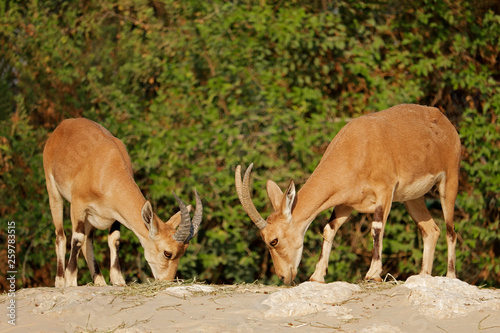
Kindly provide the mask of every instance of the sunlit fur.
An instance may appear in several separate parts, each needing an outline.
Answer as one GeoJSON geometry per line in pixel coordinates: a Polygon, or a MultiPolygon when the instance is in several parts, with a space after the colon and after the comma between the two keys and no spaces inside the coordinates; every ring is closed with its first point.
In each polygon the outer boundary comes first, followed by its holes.
{"type": "Polygon", "coordinates": [[[455,252],[456,236],[453,223],[453,214],[458,185],[458,176],[461,146],[458,134],[454,127],[438,109],[424,106],[404,104],[352,120],[333,139],[314,172],[296,195],[293,181],[284,194],[274,182],[268,180],[267,189],[274,211],[267,219],[267,223],[261,230],[262,237],[270,249],[276,273],[285,283],[290,284],[296,276],[300,260],[305,232],[316,216],[324,210],[335,207],[332,218],[324,229],[322,252],[311,280],[323,282],[334,237],[339,228],[345,223],[353,210],[373,214],[372,234],[374,243],[372,261],[366,279],[381,280],[382,266],[382,243],[385,224],[393,201],[403,202],[422,234],[424,246],[421,274],[431,274],[435,247],[440,232],[425,205],[424,196],[436,184],[440,195],[447,232],[448,252],[448,277],[455,277],[455,252]],[[277,238],[276,246],[269,245],[277,238]]]}
{"type": "MultiPolygon", "coordinates": [[[[77,285],[77,271],[76,262],[80,249],[84,249],[84,254],[95,284],[105,284],[94,257],[91,237],[93,229],[108,229],[117,220],[136,234],[144,249],[144,254],[156,279],[163,280],[175,279],[179,258],[185,253],[188,243],[173,240],[173,236],[181,220],[180,212],[176,214],[166,223],[162,222],[153,212],[150,204],[144,197],[134,181],[131,162],[123,143],[100,125],[92,121],[80,118],[64,120],[49,137],[43,153],[43,161],[50,206],[56,231],[56,246],[57,260],[56,287],[73,286],[77,285]],[[67,269],[65,265],[66,239],[63,227],[63,198],[71,202],[71,220],[73,228],[71,253],[67,269]],[[167,259],[165,252],[172,256],[167,259]]],[[[120,270],[117,249],[119,241],[119,230],[109,236],[112,259],[110,279],[112,284],[123,284],[124,280],[120,270]]]]}

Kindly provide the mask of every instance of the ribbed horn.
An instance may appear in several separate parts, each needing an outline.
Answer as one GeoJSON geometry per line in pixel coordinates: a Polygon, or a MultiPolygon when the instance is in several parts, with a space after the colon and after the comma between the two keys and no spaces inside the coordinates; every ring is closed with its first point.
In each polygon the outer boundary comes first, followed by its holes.
{"type": "Polygon", "coordinates": [[[173,195],[179,206],[181,213],[181,222],[176,232],[173,237],[175,241],[181,242],[185,242],[188,237],[189,237],[190,233],[191,225],[191,221],[190,216],[188,210],[186,206],[179,197],[177,197],[174,191],[172,191],[173,195]]]}
{"type": "Polygon", "coordinates": [[[245,211],[257,227],[261,230],[267,226],[267,222],[265,221],[257,210],[251,198],[250,193],[249,183],[250,179],[250,173],[253,166],[253,162],[247,169],[244,176],[243,184],[241,178],[241,166],[239,165],[237,166],[235,176],[235,184],[239,199],[245,211]]]}
{"type": "Polygon", "coordinates": [[[202,215],[203,209],[202,202],[195,188],[194,190],[196,202],[196,210],[195,210],[190,229],[190,233],[188,238],[187,238],[185,242],[189,242],[197,233],[201,222],[202,220],[202,215]]]}

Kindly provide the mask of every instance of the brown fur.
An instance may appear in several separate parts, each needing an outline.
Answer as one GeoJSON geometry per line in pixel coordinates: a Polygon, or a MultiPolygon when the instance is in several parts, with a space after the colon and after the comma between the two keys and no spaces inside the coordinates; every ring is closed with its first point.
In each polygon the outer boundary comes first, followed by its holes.
{"type": "MultiPolygon", "coordinates": [[[[95,283],[105,284],[94,257],[91,234],[94,228],[109,229],[116,220],[124,225],[136,234],[145,250],[145,256],[152,269],[155,279],[172,280],[175,276],[179,259],[185,253],[188,243],[174,241],[173,237],[181,218],[180,213],[175,214],[167,223],[163,223],[151,210],[151,205],[147,202],[134,181],[131,162],[123,143],[100,125],[87,119],[80,118],[64,120],[51,135],[44,149],[43,160],[51,211],[56,229],[56,250],[58,259],[56,283],[57,287],[76,285],[76,260],[81,246],[87,242],[82,248],[95,283]],[[63,198],[71,202],[71,220],[73,225],[72,250],[65,277],[60,275],[65,266],[64,257],[66,242],[63,229],[63,198]],[[140,214],[143,207],[147,207],[148,220],[140,214]],[[164,250],[173,254],[171,260],[164,257],[164,250]]],[[[115,227],[111,229],[109,246],[112,251],[111,280],[112,284],[123,284],[117,253],[117,246],[119,242],[119,228],[115,227]]]]}
{"type": "Polygon", "coordinates": [[[334,219],[325,227],[322,254],[311,280],[324,281],[333,239],[337,230],[347,219],[352,209],[363,213],[375,213],[378,232],[372,231],[374,238],[374,251],[371,267],[365,278],[380,280],[383,231],[393,201],[405,202],[407,208],[424,235],[424,248],[422,273],[431,274],[433,256],[439,230],[425,206],[424,195],[437,183],[447,229],[448,251],[448,277],[455,277],[454,267],[456,238],[453,226],[453,210],[458,187],[458,176],[461,144],[456,130],[446,117],[436,108],[409,104],[403,104],[355,119],[346,125],[332,140],[316,169],[298,193],[291,199],[293,206],[286,205],[286,196],[273,181],[268,180],[268,195],[275,211],[267,219],[268,225],[260,231],[266,244],[278,237],[278,245],[270,248],[276,272],[284,282],[289,284],[295,277],[302,250],[305,231],[316,216],[324,210],[335,207],[334,219]]]}

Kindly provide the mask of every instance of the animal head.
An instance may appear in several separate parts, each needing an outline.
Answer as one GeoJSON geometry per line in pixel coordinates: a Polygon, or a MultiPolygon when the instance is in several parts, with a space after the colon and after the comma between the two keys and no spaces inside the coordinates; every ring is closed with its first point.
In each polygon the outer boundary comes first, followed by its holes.
{"type": "Polygon", "coordinates": [[[275,272],[282,281],[287,284],[291,284],[297,273],[297,269],[301,258],[303,247],[303,234],[302,230],[296,228],[292,214],[296,203],[296,194],[294,182],[292,180],[284,194],[277,184],[269,179],[267,182],[267,194],[274,210],[265,221],[253,203],[250,194],[250,174],[253,164],[251,164],[246,171],[242,182],[240,165],[236,169],[235,182],[240,201],[244,209],[256,226],[260,229],[260,233],[270,252],[274,264],[275,272]]]}
{"type": "Polygon", "coordinates": [[[202,216],[202,203],[195,189],[196,207],[192,221],[190,217],[191,206],[187,206],[173,193],[174,196],[180,208],[179,212],[175,214],[165,223],[154,214],[151,205],[147,200],[142,208],[141,215],[144,222],[149,232],[148,237],[148,241],[143,242],[145,257],[151,268],[154,276],[156,280],[173,280],[177,271],[179,260],[185,252],[188,246],[190,241],[198,231],[202,216]]]}

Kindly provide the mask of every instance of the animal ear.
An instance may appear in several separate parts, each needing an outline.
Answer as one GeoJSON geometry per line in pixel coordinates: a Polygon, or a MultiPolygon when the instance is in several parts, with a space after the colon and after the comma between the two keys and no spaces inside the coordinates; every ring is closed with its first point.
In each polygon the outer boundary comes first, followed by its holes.
{"type": "Polygon", "coordinates": [[[281,208],[284,215],[286,215],[291,221],[291,215],[295,205],[296,201],[296,195],[295,186],[293,180],[291,180],[286,191],[281,203],[281,208]]]}
{"type": "Polygon", "coordinates": [[[149,234],[150,238],[154,238],[158,233],[158,226],[157,226],[155,221],[153,212],[152,207],[149,201],[146,201],[142,208],[141,213],[142,218],[145,225],[149,231],[149,234]]]}
{"type": "Polygon", "coordinates": [[[266,184],[268,196],[271,203],[275,211],[279,209],[282,201],[283,195],[283,193],[279,187],[275,182],[271,180],[267,180],[267,184],[266,184]]]}
{"type": "MultiPolygon", "coordinates": [[[[167,221],[165,223],[170,225],[172,228],[177,229],[181,222],[181,213],[180,211],[175,214],[167,221]]],[[[187,206],[188,212],[191,212],[192,210],[192,206],[190,205],[187,206]]]]}

